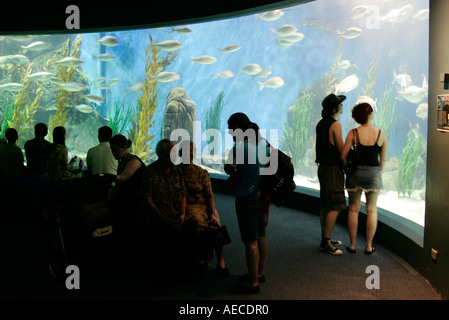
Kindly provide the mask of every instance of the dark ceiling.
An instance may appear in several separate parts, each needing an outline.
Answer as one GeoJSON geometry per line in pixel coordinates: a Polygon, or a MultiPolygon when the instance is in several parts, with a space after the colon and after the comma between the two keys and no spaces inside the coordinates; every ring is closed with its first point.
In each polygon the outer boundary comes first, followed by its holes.
{"type": "Polygon", "coordinates": [[[301,3],[309,2],[311,0],[164,0],[158,1],[148,0],[144,2],[105,1],[85,2],[81,4],[59,2],[50,4],[37,1],[29,4],[18,1],[8,1],[2,5],[0,13],[0,34],[19,33],[33,33],[74,32],[66,29],[66,21],[70,14],[65,12],[68,6],[75,4],[79,10],[80,32],[87,32],[117,29],[128,29],[146,27],[155,27],[203,21],[241,15],[250,13],[270,10],[280,7],[285,7],[301,3]]]}

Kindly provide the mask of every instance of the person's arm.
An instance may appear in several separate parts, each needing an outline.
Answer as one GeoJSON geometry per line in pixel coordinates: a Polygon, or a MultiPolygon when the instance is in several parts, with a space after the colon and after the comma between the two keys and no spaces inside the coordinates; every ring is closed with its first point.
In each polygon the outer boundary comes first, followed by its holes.
{"type": "Polygon", "coordinates": [[[353,131],[351,130],[348,134],[346,139],[345,142],[345,143],[341,152],[341,157],[343,165],[343,167],[346,166],[346,158],[350,149],[352,145],[353,139],[353,131]]]}
{"type": "Polygon", "coordinates": [[[131,178],[134,174],[141,166],[141,164],[139,160],[135,159],[131,159],[127,164],[125,168],[121,173],[121,174],[116,176],[116,182],[124,182],[131,178]]]}
{"type": "Polygon", "coordinates": [[[330,127],[331,133],[333,137],[334,146],[336,146],[339,153],[341,154],[344,146],[344,142],[342,134],[342,127],[340,122],[339,121],[335,121],[330,127]]]}
{"type": "Polygon", "coordinates": [[[380,167],[381,171],[383,170],[383,166],[386,160],[388,148],[388,140],[385,132],[381,131],[381,135],[383,136],[383,141],[381,146],[380,161],[380,167]]]}

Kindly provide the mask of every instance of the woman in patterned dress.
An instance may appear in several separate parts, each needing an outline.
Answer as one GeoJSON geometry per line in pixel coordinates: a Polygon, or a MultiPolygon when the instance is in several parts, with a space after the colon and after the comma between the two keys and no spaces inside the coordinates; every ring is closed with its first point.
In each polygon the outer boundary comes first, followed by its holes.
{"type": "MultiPolygon", "coordinates": [[[[186,227],[190,229],[198,235],[199,240],[209,229],[217,229],[220,225],[219,215],[215,207],[214,195],[212,189],[210,178],[208,171],[193,163],[193,159],[196,151],[193,142],[189,141],[182,141],[180,151],[190,149],[189,157],[181,155],[183,161],[179,166],[182,170],[186,186],[188,191],[185,223],[186,227]]],[[[229,272],[224,260],[224,252],[222,244],[214,247],[217,259],[217,265],[216,269],[218,274],[222,276],[227,276],[229,272]]]]}

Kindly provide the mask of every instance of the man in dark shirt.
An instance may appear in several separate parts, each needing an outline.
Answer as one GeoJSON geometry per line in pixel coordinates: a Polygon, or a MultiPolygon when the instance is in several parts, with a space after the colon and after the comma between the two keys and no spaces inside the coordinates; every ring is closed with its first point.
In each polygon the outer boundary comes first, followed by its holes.
{"type": "Polygon", "coordinates": [[[344,191],[344,175],[340,165],[340,155],[344,144],[343,140],[341,123],[335,119],[342,113],[342,102],[347,98],[341,95],[329,94],[322,102],[322,118],[318,123],[316,127],[316,163],[319,165],[318,170],[318,176],[320,184],[320,193],[321,205],[320,218],[322,233],[322,240],[320,246],[320,250],[335,255],[341,255],[344,253],[335,246],[342,245],[341,241],[331,240],[331,233],[340,212],[346,208],[346,201],[344,191]]]}
{"type": "Polygon", "coordinates": [[[45,140],[45,136],[47,135],[48,131],[47,125],[43,123],[37,123],[35,126],[35,138],[27,141],[24,146],[27,163],[27,169],[29,177],[46,177],[48,172],[48,167],[47,163],[49,151],[49,148],[51,144],[49,141],[45,140]]]}

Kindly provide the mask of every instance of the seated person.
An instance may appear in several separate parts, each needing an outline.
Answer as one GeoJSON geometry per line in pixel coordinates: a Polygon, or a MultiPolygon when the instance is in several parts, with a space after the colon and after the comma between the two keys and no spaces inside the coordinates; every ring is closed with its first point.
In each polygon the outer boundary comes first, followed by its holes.
{"type": "Polygon", "coordinates": [[[8,128],[5,132],[5,137],[8,142],[0,148],[0,177],[5,178],[13,178],[24,177],[26,168],[24,164],[24,159],[22,151],[16,144],[16,142],[18,139],[18,134],[15,128],[8,128]]]}
{"type": "Polygon", "coordinates": [[[109,126],[104,126],[98,129],[98,139],[100,143],[96,146],[88,150],[86,158],[86,162],[88,170],[87,173],[91,175],[97,175],[101,173],[108,174],[117,175],[117,167],[118,163],[111,151],[110,145],[110,141],[112,137],[112,130],[109,126]]]}
{"type": "Polygon", "coordinates": [[[139,157],[129,152],[132,143],[123,135],[119,134],[111,138],[110,143],[110,149],[115,159],[118,160],[118,167],[114,181],[116,184],[110,195],[110,200],[111,216],[113,221],[113,225],[125,233],[132,232],[139,222],[141,206],[141,189],[142,177],[145,165],[139,157]]]}
{"type": "MultiPolygon", "coordinates": [[[[156,147],[156,152],[158,159],[145,168],[142,184],[142,190],[144,199],[143,220],[147,233],[152,238],[148,241],[155,246],[152,250],[160,261],[168,263],[167,267],[177,265],[172,259],[194,259],[193,248],[183,232],[182,228],[185,217],[186,207],[186,198],[187,192],[181,169],[174,165],[170,158],[170,153],[174,145],[169,139],[164,139],[159,141],[156,147]]],[[[183,270],[186,270],[188,266],[192,266],[194,262],[183,260],[183,270]]],[[[162,267],[160,271],[168,271],[162,266],[158,265],[155,267],[162,267]]]]}
{"type": "MultiPolygon", "coordinates": [[[[182,158],[182,163],[177,166],[182,169],[186,186],[188,191],[186,201],[186,216],[184,224],[198,235],[198,240],[205,242],[212,240],[206,236],[207,229],[217,229],[220,225],[219,216],[215,206],[214,196],[208,171],[193,163],[193,159],[196,151],[192,142],[188,141],[183,141],[180,146],[180,155],[182,158]],[[182,149],[190,151],[188,157],[182,153],[182,149]]],[[[218,275],[227,276],[229,272],[224,261],[223,252],[223,246],[218,245],[214,247],[217,259],[217,264],[216,268],[218,275]]],[[[207,243],[199,243],[199,248],[205,250],[212,247],[207,243]]]]}
{"type": "Polygon", "coordinates": [[[77,156],[73,157],[69,163],[68,160],[68,150],[65,145],[66,131],[64,127],[59,126],[53,129],[53,142],[50,147],[48,161],[48,179],[55,181],[68,181],[79,178],[83,177],[84,168],[82,159],[80,159],[79,164],[79,169],[74,169],[73,167],[77,159],[77,156]]]}
{"type": "Polygon", "coordinates": [[[48,159],[49,151],[51,143],[45,139],[46,134],[47,136],[48,130],[47,125],[43,123],[36,123],[34,130],[35,134],[35,138],[27,141],[24,146],[27,163],[27,172],[28,176],[33,177],[47,177],[48,171],[48,159]]]}

